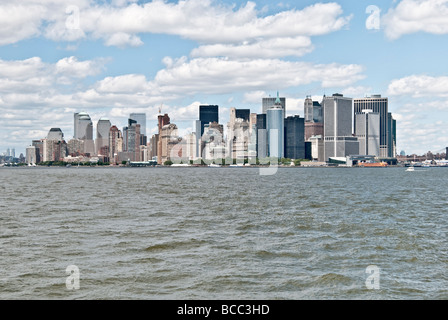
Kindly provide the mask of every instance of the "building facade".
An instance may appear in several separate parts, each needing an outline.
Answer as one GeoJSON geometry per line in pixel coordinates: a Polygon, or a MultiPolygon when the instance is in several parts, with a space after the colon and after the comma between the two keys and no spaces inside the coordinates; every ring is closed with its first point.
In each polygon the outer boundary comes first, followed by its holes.
{"type": "Polygon", "coordinates": [[[281,101],[278,96],[273,106],[267,110],[267,114],[266,118],[267,122],[267,134],[268,152],[268,156],[274,158],[280,159],[284,157],[284,110],[281,101]]]}
{"type": "Polygon", "coordinates": [[[363,112],[355,114],[356,123],[355,130],[355,135],[358,139],[359,143],[359,155],[369,155],[377,157],[381,156],[380,155],[380,114],[378,113],[371,112],[371,110],[363,110],[363,112]]]}
{"type": "Polygon", "coordinates": [[[323,105],[324,123],[324,147],[325,161],[328,161],[332,157],[345,157],[351,155],[357,155],[359,152],[359,143],[357,138],[353,136],[352,131],[352,99],[339,94],[335,94],[330,97],[324,97],[322,105],[323,105]]]}
{"type": "Polygon", "coordinates": [[[291,159],[305,159],[305,139],[304,135],[305,127],[305,119],[300,117],[299,115],[287,117],[284,121],[284,157],[291,159]]]}
{"type": "MultiPolygon", "coordinates": [[[[390,145],[388,131],[388,98],[382,97],[379,95],[372,95],[371,97],[367,97],[358,99],[354,99],[354,113],[361,113],[365,110],[372,110],[373,113],[378,113],[380,117],[380,157],[388,157],[392,153],[391,149],[394,147],[390,145]]],[[[356,117],[354,120],[354,125],[356,128],[356,117]]]]}

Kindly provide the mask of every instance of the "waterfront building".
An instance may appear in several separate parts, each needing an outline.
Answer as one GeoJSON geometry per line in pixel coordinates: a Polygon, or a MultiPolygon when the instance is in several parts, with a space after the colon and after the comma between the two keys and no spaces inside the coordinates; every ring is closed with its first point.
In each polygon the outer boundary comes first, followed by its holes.
{"type": "MultiPolygon", "coordinates": [[[[177,125],[169,123],[171,124],[164,125],[162,128],[160,137],[161,147],[160,160],[160,164],[164,164],[166,161],[171,160],[172,153],[171,152],[174,147],[182,140],[178,136],[178,129],[177,125]]],[[[182,157],[182,154],[176,154],[176,156],[182,157]]]]}
{"type": "Polygon", "coordinates": [[[359,143],[357,138],[353,136],[352,131],[352,99],[345,97],[341,94],[335,94],[330,97],[324,97],[322,105],[323,105],[324,121],[324,147],[325,161],[329,161],[329,158],[336,157],[345,157],[351,155],[355,155],[359,153],[359,143]]]}
{"type": "Polygon", "coordinates": [[[146,136],[146,113],[131,113],[129,117],[129,119],[135,120],[137,124],[140,124],[140,133],[142,136],[146,136]]]}
{"type": "MultiPolygon", "coordinates": [[[[391,135],[390,127],[388,119],[389,115],[388,108],[388,98],[384,97],[381,97],[381,95],[373,95],[369,97],[354,99],[354,113],[360,113],[364,110],[372,110],[372,112],[380,114],[380,154],[379,156],[383,158],[391,156],[394,152],[393,139],[391,140],[389,136],[391,135]]],[[[356,117],[354,120],[354,125],[356,128],[356,117]]]]}
{"type": "Polygon", "coordinates": [[[64,135],[61,129],[59,128],[51,128],[48,134],[46,139],[51,140],[55,140],[60,141],[64,140],[64,135]]]}
{"type": "Polygon", "coordinates": [[[236,159],[243,163],[248,157],[249,146],[250,140],[250,133],[252,130],[250,126],[250,111],[238,112],[238,109],[234,108],[230,108],[230,120],[227,126],[228,129],[227,134],[227,156],[232,159],[236,159]],[[243,118],[239,118],[240,115],[243,118]]]}
{"type": "Polygon", "coordinates": [[[97,124],[97,131],[96,144],[95,142],[96,148],[96,153],[97,155],[101,155],[109,157],[109,134],[111,126],[111,124],[110,120],[105,118],[100,118],[97,124]]]}
{"type": "Polygon", "coordinates": [[[67,145],[65,141],[61,140],[55,140],[43,139],[43,160],[44,162],[51,161],[63,161],[63,160],[67,155],[67,145]]]}
{"type": "Polygon", "coordinates": [[[26,149],[26,163],[29,165],[35,165],[37,162],[36,151],[36,147],[32,146],[28,146],[26,149]]]}
{"type": "Polygon", "coordinates": [[[197,157],[201,157],[205,145],[202,140],[202,137],[204,133],[204,125],[215,122],[219,123],[219,105],[199,105],[199,120],[196,121],[196,128],[195,133],[196,131],[197,147],[197,157]]]}
{"type": "MultiPolygon", "coordinates": [[[[159,165],[163,164],[162,159],[162,130],[165,126],[170,124],[170,118],[167,113],[163,115],[159,113],[158,118],[158,139],[157,144],[158,142],[157,149],[157,160],[159,165]]],[[[165,156],[166,158],[166,153],[165,156]]]]}
{"type": "MultiPolygon", "coordinates": [[[[159,138],[159,134],[153,134],[151,138],[148,143],[149,148],[148,153],[149,151],[149,159],[152,160],[158,159],[157,158],[158,144],[159,138]]],[[[195,150],[195,155],[196,153],[196,148],[195,150]]],[[[195,136],[196,138],[196,135],[195,136]]]]}
{"type": "Polygon", "coordinates": [[[39,139],[41,140],[33,140],[32,142],[32,146],[34,146],[36,150],[36,164],[41,163],[39,162],[43,161],[43,139],[39,139]]]}
{"type": "Polygon", "coordinates": [[[393,158],[397,157],[396,141],[397,143],[396,125],[396,121],[393,117],[391,113],[388,113],[388,157],[393,158]]]}
{"type": "Polygon", "coordinates": [[[109,161],[113,163],[118,163],[118,154],[122,152],[123,152],[123,137],[121,132],[116,125],[110,127],[109,134],[109,161]]]}
{"type": "Polygon", "coordinates": [[[83,155],[84,153],[85,146],[83,145],[85,144],[84,140],[76,139],[71,139],[67,144],[68,154],[73,157],[77,157],[83,155]]]}
{"type": "Polygon", "coordinates": [[[202,142],[204,146],[201,156],[202,159],[209,160],[215,160],[224,159],[226,156],[226,146],[224,138],[224,126],[216,122],[212,122],[205,125],[204,128],[204,133],[202,137],[202,142]]]}
{"type": "Polygon", "coordinates": [[[324,132],[323,115],[323,111],[322,104],[316,101],[313,101],[310,96],[307,96],[304,103],[305,132],[305,141],[309,141],[312,136],[319,136],[319,135],[323,136],[324,132]]]}
{"type": "Polygon", "coordinates": [[[372,112],[372,110],[363,110],[363,112],[355,114],[355,135],[358,139],[359,143],[359,155],[371,155],[376,157],[380,157],[380,114],[372,112]]]}
{"type": "Polygon", "coordinates": [[[299,115],[287,117],[284,121],[284,157],[292,159],[306,159],[304,132],[305,119],[300,117],[299,115]]]}
{"type": "Polygon", "coordinates": [[[74,138],[77,139],[84,140],[84,154],[87,154],[91,156],[95,154],[95,144],[93,138],[93,124],[91,118],[86,112],[74,113],[74,138]]]}
{"type": "Polygon", "coordinates": [[[271,157],[280,159],[284,157],[284,108],[280,99],[277,92],[277,98],[273,106],[266,111],[267,129],[268,156],[271,157]]]}
{"type": "Polygon", "coordinates": [[[131,161],[141,161],[140,156],[141,156],[140,151],[140,124],[138,124],[135,120],[129,119],[128,122],[129,126],[127,128],[127,149],[126,151],[131,154],[131,158],[130,156],[131,161]]]}
{"type": "Polygon", "coordinates": [[[257,152],[257,157],[260,159],[266,158],[268,153],[267,150],[267,125],[266,114],[257,114],[257,120],[256,124],[257,130],[257,144],[256,148],[257,152]]]}

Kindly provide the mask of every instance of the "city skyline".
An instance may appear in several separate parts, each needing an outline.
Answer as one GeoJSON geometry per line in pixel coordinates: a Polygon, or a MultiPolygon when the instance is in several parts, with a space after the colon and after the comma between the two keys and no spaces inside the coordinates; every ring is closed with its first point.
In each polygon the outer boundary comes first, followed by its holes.
{"type": "Polygon", "coordinates": [[[94,125],[102,118],[107,118],[121,130],[130,113],[147,113],[146,136],[156,133],[159,109],[170,115],[172,122],[178,124],[180,137],[194,131],[198,105],[220,105],[220,123],[228,123],[230,108],[249,109],[257,114],[262,112],[261,98],[275,97],[278,90],[286,100],[286,116],[304,115],[303,106],[307,95],[320,102],[323,96],[338,93],[356,99],[379,94],[389,99],[389,111],[397,121],[397,153],[404,149],[408,155],[442,151],[448,145],[447,118],[447,77],[440,67],[444,62],[448,22],[442,19],[448,11],[448,1],[419,1],[415,0],[363,2],[343,1],[324,3],[314,1],[271,3],[264,1],[202,1],[188,0],[183,2],[139,1],[73,1],[70,6],[25,0],[18,5],[22,10],[16,10],[8,3],[0,4],[0,17],[7,16],[5,28],[1,28],[0,55],[0,109],[3,115],[0,119],[0,150],[15,149],[16,154],[24,153],[31,140],[44,138],[52,127],[61,127],[66,138],[74,135],[72,125],[74,112],[86,111],[94,125]],[[26,16],[20,15],[15,12],[27,12],[26,16]]]}

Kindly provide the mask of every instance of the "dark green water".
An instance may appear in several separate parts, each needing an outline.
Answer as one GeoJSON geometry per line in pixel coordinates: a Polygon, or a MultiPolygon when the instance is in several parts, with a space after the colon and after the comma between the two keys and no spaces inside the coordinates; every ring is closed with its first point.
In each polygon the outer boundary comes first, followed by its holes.
{"type": "Polygon", "coordinates": [[[123,168],[0,168],[0,299],[448,299],[447,187],[448,168],[430,168],[412,173],[400,168],[326,169],[280,168],[275,176],[260,176],[257,168],[123,168]],[[66,286],[66,267],[75,264],[80,270],[80,290],[68,290],[66,286]],[[366,268],[371,265],[380,267],[379,290],[369,290],[366,286],[366,268]]]}

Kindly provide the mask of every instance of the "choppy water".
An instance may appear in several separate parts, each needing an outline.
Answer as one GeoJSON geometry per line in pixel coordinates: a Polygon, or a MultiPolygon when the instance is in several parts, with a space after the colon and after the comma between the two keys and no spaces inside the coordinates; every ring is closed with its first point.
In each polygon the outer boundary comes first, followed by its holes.
{"type": "Polygon", "coordinates": [[[420,172],[409,173],[403,168],[324,169],[281,168],[275,176],[260,176],[256,168],[79,168],[0,168],[0,299],[432,299],[448,299],[447,188],[448,168],[430,168],[420,172]],[[80,289],[71,291],[66,288],[66,267],[74,264],[80,269],[80,289]],[[366,269],[370,264],[380,267],[379,290],[369,290],[366,286],[366,269]]]}

